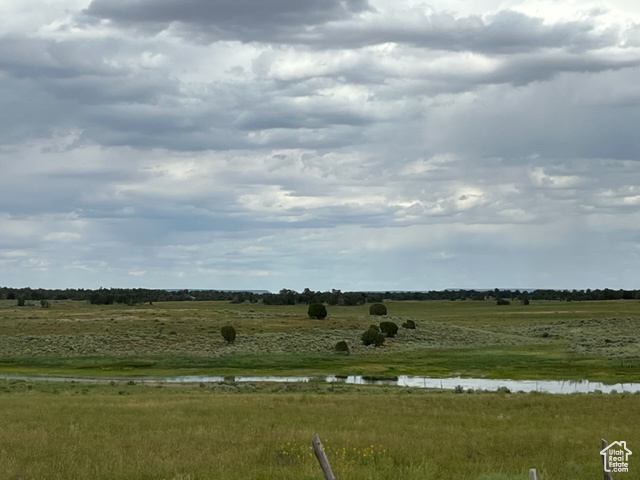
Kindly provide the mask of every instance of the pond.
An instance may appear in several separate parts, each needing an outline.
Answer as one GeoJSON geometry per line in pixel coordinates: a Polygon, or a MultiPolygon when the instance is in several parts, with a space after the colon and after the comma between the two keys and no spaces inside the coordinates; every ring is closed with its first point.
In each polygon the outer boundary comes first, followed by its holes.
{"type": "Polygon", "coordinates": [[[164,377],[106,378],[69,377],[57,376],[24,376],[2,374],[0,379],[11,380],[88,383],[103,384],[133,380],[137,383],[164,383],[168,384],[189,383],[251,382],[294,383],[316,382],[361,385],[373,384],[403,387],[455,390],[456,388],[493,391],[505,388],[512,392],[536,392],[556,394],[591,393],[598,391],[605,393],[640,392],[640,383],[626,383],[608,384],[586,380],[522,380],[448,377],[444,378],[400,375],[396,377],[370,377],[357,375],[339,376],[334,375],[324,376],[221,376],[195,375],[164,377]]]}

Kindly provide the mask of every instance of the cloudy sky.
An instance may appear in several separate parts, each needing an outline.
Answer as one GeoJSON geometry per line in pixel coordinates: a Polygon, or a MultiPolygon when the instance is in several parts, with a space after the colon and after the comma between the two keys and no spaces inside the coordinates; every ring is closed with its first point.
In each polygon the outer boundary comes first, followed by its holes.
{"type": "Polygon", "coordinates": [[[0,0],[0,285],[52,288],[143,287],[155,288],[405,290],[460,288],[639,288],[640,254],[640,3],[636,0],[436,0],[429,2],[403,0],[0,0]]]}

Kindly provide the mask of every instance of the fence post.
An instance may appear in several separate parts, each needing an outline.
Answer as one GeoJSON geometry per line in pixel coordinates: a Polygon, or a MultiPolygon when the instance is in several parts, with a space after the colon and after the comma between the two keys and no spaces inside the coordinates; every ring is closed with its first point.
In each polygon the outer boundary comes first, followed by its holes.
{"type": "MultiPolygon", "coordinates": [[[[608,452],[605,452],[605,454],[601,455],[602,459],[603,469],[603,480],[612,480],[611,472],[607,471],[608,459],[608,452]]],[[[601,448],[600,453],[608,447],[608,443],[605,439],[601,439],[601,448]]]]}
{"type": "Polygon", "coordinates": [[[537,475],[536,470],[535,468],[531,468],[530,470],[529,468],[529,480],[537,480],[537,475]]]}
{"type": "Polygon", "coordinates": [[[330,466],[328,459],[324,450],[321,442],[317,433],[315,433],[312,439],[312,447],[315,455],[318,460],[320,465],[322,469],[326,480],[337,480],[333,473],[330,466]]]}

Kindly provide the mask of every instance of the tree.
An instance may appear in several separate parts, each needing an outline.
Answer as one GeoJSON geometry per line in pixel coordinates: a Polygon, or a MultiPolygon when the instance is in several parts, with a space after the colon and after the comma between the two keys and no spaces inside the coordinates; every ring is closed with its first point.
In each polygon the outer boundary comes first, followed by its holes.
{"type": "Polygon", "coordinates": [[[334,348],[337,352],[349,354],[349,349],[348,345],[346,341],[341,341],[337,342],[334,348]]]}
{"type": "Polygon", "coordinates": [[[380,303],[375,303],[370,306],[369,310],[369,314],[372,315],[380,316],[387,315],[387,309],[385,305],[380,303]]]}
{"type": "Polygon", "coordinates": [[[308,311],[308,317],[318,319],[323,319],[327,316],[327,312],[326,308],[324,304],[318,303],[314,303],[309,306],[308,311]]]}
{"type": "Polygon", "coordinates": [[[384,335],[375,329],[369,328],[362,334],[361,339],[364,345],[367,346],[372,344],[377,347],[383,345],[385,340],[384,335]]]}
{"type": "Polygon", "coordinates": [[[281,289],[278,295],[280,296],[281,300],[281,304],[288,305],[294,305],[295,303],[295,297],[297,292],[293,290],[289,289],[281,289]]]}
{"type": "Polygon", "coordinates": [[[227,343],[234,343],[236,336],[236,331],[234,327],[229,325],[221,327],[221,334],[227,343]]]}
{"type": "Polygon", "coordinates": [[[391,338],[395,336],[397,334],[398,330],[398,326],[396,323],[389,321],[385,321],[380,323],[380,331],[386,335],[386,337],[391,338]]]}
{"type": "Polygon", "coordinates": [[[298,295],[297,302],[295,303],[303,303],[307,304],[318,303],[318,299],[316,298],[316,294],[308,288],[305,288],[302,293],[298,295]]]}

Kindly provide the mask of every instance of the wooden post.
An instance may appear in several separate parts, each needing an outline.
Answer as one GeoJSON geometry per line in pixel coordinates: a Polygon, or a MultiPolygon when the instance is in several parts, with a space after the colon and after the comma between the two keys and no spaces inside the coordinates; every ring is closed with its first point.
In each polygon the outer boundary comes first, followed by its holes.
{"type": "MultiPolygon", "coordinates": [[[[609,460],[608,456],[608,452],[607,452],[602,456],[603,472],[603,480],[612,480],[611,472],[607,471],[608,461],[609,460]]],[[[608,447],[608,443],[605,439],[601,439],[600,452],[608,447]]]]}
{"type": "Polygon", "coordinates": [[[322,444],[317,433],[312,437],[312,447],[315,455],[319,462],[324,474],[325,480],[337,480],[332,471],[327,457],[322,446],[322,444]]]}
{"type": "Polygon", "coordinates": [[[537,480],[537,475],[536,470],[535,468],[531,468],[529,471],[529,480],[537,480]]]}

